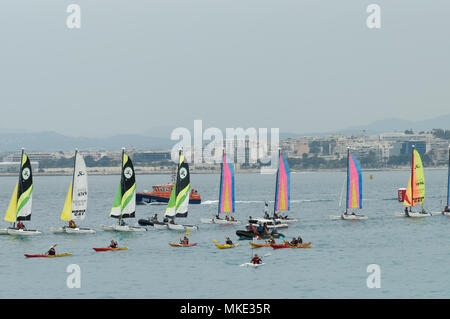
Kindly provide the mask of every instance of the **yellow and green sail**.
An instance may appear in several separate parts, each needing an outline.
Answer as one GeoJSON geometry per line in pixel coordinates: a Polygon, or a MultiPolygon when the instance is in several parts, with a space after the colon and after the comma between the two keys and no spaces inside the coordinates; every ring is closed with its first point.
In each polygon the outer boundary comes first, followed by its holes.
{"type": "Polygon", "coordinates": [[[7,211],[4,218],[5,221],[14,222],[18,221],[31,220],[32,196],[33,184],[31,163],[27,155],[22,151],[21,162],[20,164],[19,181],[16,185],[9,203],[7,211]]]}
{"type": "Polygon", "coordinates": [[[112,209],[111,208],[110,216],[116,218],[135,218],[136,200],[135,202],[136,192],[135,171],[131,160],[127,154],[123,150],[122,155],[122,159],[121,180],[118,187],[112,209]]]}

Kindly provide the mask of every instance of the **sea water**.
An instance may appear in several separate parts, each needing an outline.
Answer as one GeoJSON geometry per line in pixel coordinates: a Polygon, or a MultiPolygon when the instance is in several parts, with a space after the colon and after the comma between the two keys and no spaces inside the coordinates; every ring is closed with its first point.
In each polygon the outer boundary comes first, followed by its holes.
{"type": "MultiPolygon", "coordinates": [[[[60,219],[71,176],[34,176],[32,220],[25,223],[27,227],[42,230],[43,235],[23,238],[6,235],[0,236],[0,298],[450,298],[450,217],[436,216],[419,219],[399,218],[394,215],[404,210],[402,204],[397,201],[397,188],[407,186],[409,171],[376,171],[363,173],[363,214],[369,216],[369,220],[359,221],[330,220],[330,215],[340,215],[342,211],[338,206],[346,176],[345,172],[308,172],[291,174],[291,209],[289,216],[301,220],[280,231],[289,240],[294,236],[301,236],[303,240],[313,242],[310,249],[273,249],[269,247],[252,250],[247,239],[238,241],[235,231],[243,228],[249,216],[262,217],[265,201],[273,208],[275,176],[259,174],[236,174],[236,218],[245,222],[241,225],[200,224],[200,217],[214,217],[217,211],[219,175],[215,174],[191,174],[191,186],[202,195],[202,205],[189,205],[189,217],[177,219],[177,223],[196,224],[200,230],[189,232],[190,243],[197,242],[198,246],[187,248],[171,248],[168,242],[177,242],[184,233],[168,230],[156,230],[149,226],[146,233],[122,233],[102,231],[98,226],[114,224],[118,221],[108,217],[116,193],[119,176],[89,176],[89,200],[86,219],[78,224],[96,229],[96,234],[52,234],[49,227],[65,225],[60,219]],[[25,259],[24,253],[36,254],[43,253],[55,242],[57,253],[72,252],[72,256],[61,258],[43,258],[25,259]],[[78,265],[80,270],[80,288],[70,288],[68,266],[72,264],[78,265]],[[379,288],[368,288],[367,278],[373,274],[366,268],[373,263],[379,266],[379,288]],[[129,251],[107,252],[93,252],[92,247],[107,247],[112,239],[118,241],[120,247],[128,247],[129,251]],[[264,257],[265,265],[256,269],[238,266],[249,261],[254,252],[264,257]],[[231,249],[217,249],[213,240],[223,244],[227,235],[241,246],[231,249]]],[[[425,170],[426,188],[425,208],[430,211],[440,211],[444,205],[447,179],[447,170],[425,170]]],[[[5,212],[17,178],[13,177],[0,177],[0,209],[5,212]]],[[[163,175],[137,175],[137,190],[151,189],[152,185],[166,183],[170,177],[163,175]]],[[[147,218],[157,212],[161,219],[166,205],[137,206],[136,218],[128,221],[136,225],[139,218],[147,218]]],[[[8,223],[2,221],[1,228],[7,227],[8,223]]]]}

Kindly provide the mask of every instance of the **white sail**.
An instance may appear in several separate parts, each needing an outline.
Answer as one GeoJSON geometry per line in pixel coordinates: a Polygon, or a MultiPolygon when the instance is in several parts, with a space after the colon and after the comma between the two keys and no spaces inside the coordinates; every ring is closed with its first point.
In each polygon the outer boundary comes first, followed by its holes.
{"type": "Polygon", "coordinates": [[[73,179],[72,196],[72,219],[76,219],[83,220],[85,217],[87,207],[88,191],[87,169],[83,157],[77,152],[75,156],[75,162],[73,179]]]}

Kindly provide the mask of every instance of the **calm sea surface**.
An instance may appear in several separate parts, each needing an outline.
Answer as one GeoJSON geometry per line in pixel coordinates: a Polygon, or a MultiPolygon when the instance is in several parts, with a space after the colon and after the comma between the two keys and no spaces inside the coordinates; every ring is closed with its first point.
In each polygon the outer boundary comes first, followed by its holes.
{"type": "MultiPolygon", "coordinates": [[[[178,241],[179,233],[172,231],[159,231],[149,227],[145,233],[123,234],[101,231],[98,225],[116,223],[108,215],[112,205],[120,176],[89,176],[89,200],[87,217],[80,225],[97,229],[97,234],[85,235],[51,234],[50,226],[63,226],[60,216],[70,181],[70,176],[49,177],[34,176],[33,210],[32,219],[26,226],[44,231],[43,235],[30,238],[17,238],[10,236],[0,236],[0,298],[450,298],[450,218],[443,216],[413,219],[395,217],[395,213],[403,209],[396,199],[397,188],[406,186],[408,171],[363,172],[364,213],[370,217],[367,221],[332,221],[328,216],[340,214],[339,199],[345,179],[345,172],[291,173],[291,215],[301,221],[279,231],[289,237],[301,235],[304,241],[312,241],[312,249],[280,249],[264,248],[254,251],[261,255],[271,253],[264,260],[266,265],[257,269],[244,268],[239,265],[250,260],[252,252],[248,241],[240,241],[241,245],[235,249],[218,250],[212,240],[223,242],[226,235],[237,241],[236,230],[244,227],[200,224],[200,217],[211,217],[217,210],[218,174],[191,175],[191,185],[201,193],[203,204],[191,205],[188,218],[177,221],[199,225],[199,231],[191,231],[190,240],[199,246],[188,248],[171,248],[168,243],[178,241]],[[381,289],[369,289],[366,284],[368,264],[378,264],[381,268],[381,289]],[[57,243],[57,253],[72,252],[73,257],[25,259],[23,253],[44,253],[53,243],[57,243]],[[65,283],[69,275],[66,271],[68,264],[78,264],[81,269],[81,288],[69,289],[65,283]],[[129,251],[96,253],[91,247],[106,247],[112,239],[118,240],[120,246],[129,246],[129,251]]],[[[262,215],[265,199],[273,205],[275,175],[241,174],[236,176],[236,217],[241,220],[262,215]]],[[[447,172],[443,170],[425,170],[426,186],[425,208],[432,211],[441,211],[445,195],[447,172]]],[[[17,178],[0,176],[0,209],[4,215],[17,178]]],[[[168,182],[170,176],[158,175],[137,176],[137,191],[149,189],[155,184],[168,182]]],[[[137,220],[157,213],[162,217],[165,205],[137,206],[136,219],[129,222],[137,225],[137,220]]],[[[1,227],[9,226],[2,218],[1,227]]]]}

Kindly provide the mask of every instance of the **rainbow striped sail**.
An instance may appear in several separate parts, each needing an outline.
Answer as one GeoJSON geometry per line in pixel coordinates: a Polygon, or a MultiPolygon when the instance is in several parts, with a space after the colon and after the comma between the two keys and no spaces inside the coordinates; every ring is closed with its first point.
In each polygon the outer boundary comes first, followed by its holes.
{"type": "Polygon", "coordinates": [[[417,150],[413,149],[412,164],[412,168],[405,196],[404,202],[404,206],[411,206],[422,205],[424,201],[425,195],[425,186],[424,171],[422,163],[421,158],[417,150]]]}
{"type": "Polygon", "coordinates": [[[229,213],[235,211],[234,180],[234,171],[233,166],[224,152],[223,155],[223,161],[221,164],[221,174],[219,196],[219,204],[218,209],[219,213],[229,213]]]}
{"type": "Polygon", "coordinates": [[[277,173],[276,183],[275,200],[274,211],[289,210],[290,208],[290,173],[287,161],[282,155],[279,151],[279,165],[277,173]]]}
{"type": "Polygon", "coordinates": [[[448,170],[448,177],[447,194],[447,207],[450,208],[450,145],[449,147],[449,153],[448,170]]]}
{"type": "Polygon", "coordinates": [[[346,208],[351,209],[355,208],[360,209],[362,208],[362,180],[361,169],[359,163],[350,151],[348,151],[347,180],[347,191],[346,208]]]}

